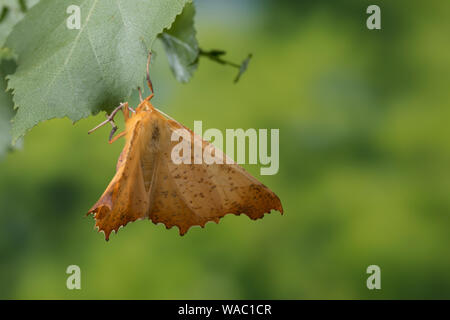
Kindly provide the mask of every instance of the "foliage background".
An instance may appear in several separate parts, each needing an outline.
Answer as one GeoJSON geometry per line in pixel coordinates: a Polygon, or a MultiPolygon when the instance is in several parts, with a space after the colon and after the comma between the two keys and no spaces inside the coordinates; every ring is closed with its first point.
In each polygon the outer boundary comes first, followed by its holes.
{"type": "Polygon", "coordinates": [[[365,10],[371,2],[361,0],[329,1],[248,0],[244,1],[198,0],[196,24],[200,44],[204,47],[227,49],[230,59],[238,61],[252,51],[254,57],[238,85],[232,83],[237,71],[203,59],[190,84],[178,84],[171,74],[161,44],[156,44],[152,75],[157,93],[155,103],[165,112],[191,128],[194,120],[204,120],[204,128],[280,128],[280,172],[274,176],[259,176],[259,166],[245,167],[276,192],[283,202],[285,216],[273,213],[254,223],[244,216],[227,216],[217,225],[211,222],[205,229],[193,228],[182,238],[175,229],[169,230],[146,221],[133,222],[105,243],[102,235],[93,230],[94,220],[83,215],[101,194],[112,176],[122,142],[107,145],[107,128],[89,137],[85,132],[104,119],[104,114],[81,121],[74,125],[67,119],[53,120],[39,124],[25,137],[23,149],[8,154],[0,164],[0,298],[39,299],[62,298],[246,299],[385,298],[450,298],[450,216],[450,129],[447,123],[450,115],[449,3],[445,1],[377,1],[382,9],[382,31],[368,31],[365,25],[365,10]],[[82,290],[67,291],[65,270],[70,263],[80,265],[82,272],[82,290]],[[371,264],[380,265],[382,272],[382,291],[369,291],[366,287],[366,267],[371,264]]]}

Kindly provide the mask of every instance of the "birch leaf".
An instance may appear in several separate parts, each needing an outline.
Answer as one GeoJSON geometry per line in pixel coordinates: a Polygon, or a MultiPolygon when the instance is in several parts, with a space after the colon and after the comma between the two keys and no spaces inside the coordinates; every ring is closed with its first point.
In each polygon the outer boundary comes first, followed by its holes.
{"type": "Polygon", "coordinates": [[[11,32],[15,24],[17,23],[24,17],[26,9],[30,8],[36,4],[40,0],[34,0],[22,1],[25,7],[21,7],[19,0],[2,0],[0,6],[0,60],[4,58],[9,58],[13,57],[13,52],[8,48],[3,46],[8,36],[11,32]]]}
{"type": "Polygon", "coordinates": [[[195,8],[192,3],[185,6],[182,14],[177,17],[171,28],[163,32],[160,37],[165,49],[171,69],[177,80],[181,82],[188,82],[197,68],[198,64],[199,47],[196,37],[196,32],[194,25],[195,8]]]}
{"type": "Polygon", "coordinates": [[[4,156],[7,150],[11,148],[11,139],[10,130],[11,126],[10,121],[14,114],[13,109],[13,104],[12,97],[10,93],[5,91],[6,89],[6,83],[5,76],[13,72],[16,66],[13,60],[4,60],[0,62],[0,159],[4,156]]]}
{"type": "Polygon", "coordinates": [[[11,48],[18,57],[18,68],[15,74],[9,76],[8,88],[13,90],[15,108],[18,108],[12,127],[13,140],[18,139],[39,122],[50,119],[67,117],[75,121],[103,110],[108,111],[115,107],[137,87],[144,82],[147,52],[159,33],[170,27],[185,5],[190,0],[45,0],[34,6],[16,26],[6,41],[6,46],[11,48]],[[81,29],[69,29],[66,22],[69,15],[66,11],[70,5],[78,5],[81,10],[81,29]]]}

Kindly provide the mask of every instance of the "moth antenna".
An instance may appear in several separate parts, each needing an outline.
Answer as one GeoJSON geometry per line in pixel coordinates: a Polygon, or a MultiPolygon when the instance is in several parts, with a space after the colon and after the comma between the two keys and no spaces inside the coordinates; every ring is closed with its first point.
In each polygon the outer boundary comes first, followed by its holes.
{"type": "Polygon", "coordinates": [[[146,73],[147,83],[149,88],[152,94],[153,93],[154,93],[152,82],[151,82],[149,74],[149,68],[151,60],[152,53],[150,50],[148,56],[147,60],[147,64],[146,73]]]}
{"type": "Polygon", "coordinates": [[[155,107],[154,107],[156,110],[162,114],[167,118],[178,123],[178,121],[177,121],[165,113],[159,109],[155,107]]]}
{"type": "Polygon", "coordinates": [[[138,87],[140,102],[142,102],[144,100],[142,94],[141,88],[139,87],[138,87]]]}

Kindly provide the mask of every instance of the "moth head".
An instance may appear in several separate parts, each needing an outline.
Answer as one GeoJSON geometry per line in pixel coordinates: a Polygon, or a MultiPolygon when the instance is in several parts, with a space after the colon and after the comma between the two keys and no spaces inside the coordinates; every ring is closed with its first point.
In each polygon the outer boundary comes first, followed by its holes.
{"type": "Polygon", "coordinates": [[[136,109],[136,112],[143,111],[152,111],[154,108],[150,101],[146,99],[142,101],[136,109]]]}

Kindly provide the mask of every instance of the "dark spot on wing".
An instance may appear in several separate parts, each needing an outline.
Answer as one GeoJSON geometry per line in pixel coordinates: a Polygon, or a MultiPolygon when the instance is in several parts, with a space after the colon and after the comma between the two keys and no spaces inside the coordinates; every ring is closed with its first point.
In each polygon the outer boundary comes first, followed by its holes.
{"type": "Polygon", "coordinates": [[[154,126],[152,132],[152,140],[158,140],[160,136],[159,126],[158,128],[158,126],[154,126]]]}

